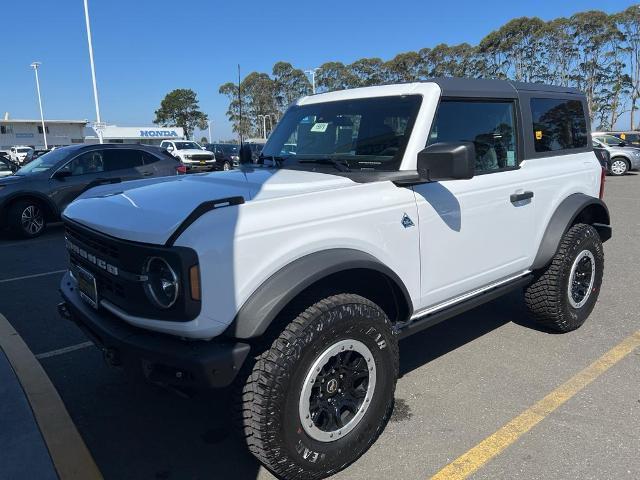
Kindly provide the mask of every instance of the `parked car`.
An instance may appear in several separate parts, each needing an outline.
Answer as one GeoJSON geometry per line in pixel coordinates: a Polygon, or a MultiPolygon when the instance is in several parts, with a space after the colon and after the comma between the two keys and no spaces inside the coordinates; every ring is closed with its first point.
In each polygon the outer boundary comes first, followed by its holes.
{"type": "Polygon", "coordinates": [[[47,223],[58,220],[63,209],[80,194],[93,186],[143,178],[175,175],[182,165],[162,148],[139,145],[126,145],[107,144],[103,145],[79,145],[60,148],[45,154],[19,169],[14,175],[0,179],[0,227],[7,227],[16,235],[27,238],[40,235],[44,230],[47,223]]]}
{"type": "Polygon", "coordinates": [[[634,131],[613,131],[611,132],[596,132],[592,133],[592,136],[613,136],[618,138],[622,141],[628,146],[640,148],[640,132],[634,131]]]}
{"type": "Polygon", "coordinates": [[[10,148],[10,159],[14,162],[21,165],[29,161],[31,156],[33,153],[33,148],[26,146],[14,146],[10,148]]]}
{"type": "Polygon", "coordinates": [[[165,149],[176,158],[178,158],[187,169],[187,171],[210,171],[216,169],[216,161],[213,152],[208,151],[196,142],[184,140],[165,140],[161,142],[160,146],[165,149]]]}
{"type": "Polygon", "coordinates": [[[602,199],[605,173],[590,143],[587,97],[572,88],[494,80],[440,79],[434,81],[344,90],[301,98],[287,110],[262,150],[263,164],[250,164],[251,151],[241,150],[241,170],[172,180],[99,187],[82,195],[64,211],[71,270],[61,279],[59,312],[85,330],[112,363],[142,372],[154,381],[180,388],[236,386],[239,418],[251,452],[281,479],[320,479],[348,467],[376,441],[392,414],[399,361],[398,340],[508,292],[524,290],[524,301],[533,319],[544,329],[565,333],[581,327],[594,308],[601,288],[604,260],[602,243],[612,236],[609,213],[602,199]],[[281,155],[284,145],[296,143],[296,155],[281,155]]]}
{"type": "Polygon", "coordinates": [[[257,163],[263,148],[265,144],[255,140],[243,142],[243,146],[247,147],[251,152],[251,163],[257,163]]]}
{"type": "Polygon", "coordinates": [[[628,171],[640,168],[640,149],[626,146],[623,142],[623,146],[614,145],[612,141],[605,136],[605,140],[609,140],[606,144],[602,136],[592,137],[593,144],[605,149],[609,152],[610,158],[610,163],[609,174],[616,176],[620,176],[625,175],[628,171]]]}
{"type": "Polygon", "coordinates": [[[206,144],[205,149],[214,153],[216,161],[216,170],[229,170],[234,167],[237,167],[239,163],[239,146],[235,144],[206,144]]]}
{"type": "Polygon", "coordinates": [[[35,149],[37,150],[34,150],[29,161],[31,161],[51,151],[51,149],[39,149],[41,150],[35,149]]]}
{"type": "Polygon", "coordinates": [[[17,166],[12,162],[5,157],[0,155],[0,178],[2,178],[13,174],[17,170],[17,166]]]}

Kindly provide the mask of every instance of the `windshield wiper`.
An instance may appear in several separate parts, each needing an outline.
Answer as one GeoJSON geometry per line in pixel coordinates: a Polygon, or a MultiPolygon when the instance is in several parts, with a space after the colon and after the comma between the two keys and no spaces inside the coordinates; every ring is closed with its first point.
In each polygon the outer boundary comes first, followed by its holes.
{"type": "Polygon", "coordinates": [[[315,159],[301,159],[297,161],[302,164],[309,163],[325,165],[331,165],[335,167],[340,171],[346,172],[351,171],[351,169],[346,161],[330,158],[319,158],[315,159]]]}

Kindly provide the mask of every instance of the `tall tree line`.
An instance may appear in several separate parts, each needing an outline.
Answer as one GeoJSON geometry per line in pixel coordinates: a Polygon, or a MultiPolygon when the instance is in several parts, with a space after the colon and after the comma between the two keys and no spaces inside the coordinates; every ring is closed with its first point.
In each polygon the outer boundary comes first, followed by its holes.
{"type": "MultiPolygon", "coordinates": [[[[577,87],[586,94],[593,124],[599,129],[612,129],[623,116],[628,115],[631,129],[638,128],[637,110],[640,97],[640,5],[633,5],[622,11],[611,15],[595,10],[577,13],[569,18],[559,18],[546,22],[536,17],[515,18],[486,36],[476,46],[465,43],[454,45],[441,44],[416,51],[400,53],[390,60],[375,57],[359,59],[350,64],[333,61],[322,64],[316,72],[316,86],[318,92],[402,82],[420,81],[436,77],[497,78],[577,87]]],[[[259,115],[271,115],[278,119],[290,103],[297,98],[311,93],[312,87],[304,71],[284,62],[277,62],[270,73],[251,72],[241,83],[239,96],[237,83],[225,83],[218,91],[228,96],[230,101],[227,113],[235,132],[248,136],[262,134],[262,121],[258,121],[259,115]],[[241,125],[239,117],[240,105],[243,113],[241,125]]]]}

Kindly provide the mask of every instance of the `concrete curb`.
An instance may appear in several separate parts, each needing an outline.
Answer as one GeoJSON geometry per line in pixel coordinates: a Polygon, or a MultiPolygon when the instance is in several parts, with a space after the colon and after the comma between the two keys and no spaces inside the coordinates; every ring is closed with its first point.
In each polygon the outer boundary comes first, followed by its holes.
{"type": "Polygon", "coordinates": [[[102,475],[69,415],[63,402],[41,365],[19,335],[4,316],[0,313],[0,345],[13,369],[25,393],[60,480],[102,480],[102,475]]]}

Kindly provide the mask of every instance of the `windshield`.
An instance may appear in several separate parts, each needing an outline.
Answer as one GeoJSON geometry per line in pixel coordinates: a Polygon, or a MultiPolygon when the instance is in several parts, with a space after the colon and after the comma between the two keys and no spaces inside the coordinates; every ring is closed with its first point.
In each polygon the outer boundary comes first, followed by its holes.
{"type": "Polygon", "coordinates": [[[16,173],[16,175],[27,175],[40,173],[49,170],[58,164],[62,160],[66,158],[68,154],[65,148],[59,148],[41,156],[19,169],[16,173]]]}
{"type": "Polygon", "coordinates": [[[290,108],[280,122],[262,151],[262,155],[266,158],[273,157],[285,160],[282,166],[296,168],[303,164],[315,161],[330,160],[340,161],[351,170],[371,170],[392,171],[398,169],[421,103],[421,95],[409,95],[348,100],[305,105],[295,105],[290,108]]]}
{"type": "Polygon", "coordinates": [[[238,150],[238,146],[237,145],[227,144],[222,144],[221,147],[222,151],[227,154],[237,154],[238,150]]]}
{"type": "Polygon", "coordinates": [[[598,137],[598,139],[610,145],[620,145],[618,144],[623,143],[625,142],[621,139],[612,135],[604,135],[606,136],[598,137]]]}
{"type": "Polygon", "coordinates": [[[175,142],[176,147],[178,150],[189,149],[201,149],[200,145],[194,142],[175,142]]]}
{"type": "Polygon", "coordinates": [[[31,149],[27,148],[18,148],[17,151],[19,153],[27,153],[31,151],[31,149]]]}

